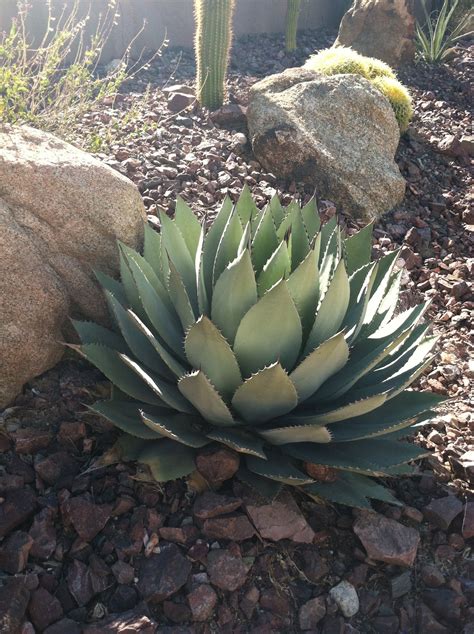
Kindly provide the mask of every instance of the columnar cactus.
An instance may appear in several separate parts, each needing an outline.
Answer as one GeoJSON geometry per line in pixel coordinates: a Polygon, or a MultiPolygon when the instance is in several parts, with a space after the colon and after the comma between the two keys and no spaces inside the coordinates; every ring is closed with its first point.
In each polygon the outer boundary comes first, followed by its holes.
{"type": "Polygon", "coordinates": [[[297,46],[296,41],[298,19],[301,5],[301,0],[287,0],[286,32],[285,40],[286,44],[286,50],[290,52],[295,50],[297,46]]]}
{"type": "Polygon", "coordinates": [[[195,19],[196,23],[195,46],[195,51],[197,67],[197,84],[196,88],[197,98],[200,104],[212,110],[219,108],[224,103],[225,93],[225,80],[232,38],[232,21],[235,4],[235,0],[195,0],[195,19]]]}

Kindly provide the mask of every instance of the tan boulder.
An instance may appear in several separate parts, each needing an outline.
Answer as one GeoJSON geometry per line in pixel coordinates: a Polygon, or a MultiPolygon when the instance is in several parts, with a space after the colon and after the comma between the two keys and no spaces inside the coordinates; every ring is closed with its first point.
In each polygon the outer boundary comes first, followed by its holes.
{"type": "Polygon", "coordinates": [[[247,115],[250,139],[257,158],[267,170],[278,177],[302,182],[314,186],[319,194],[335,202],[340,209],[366,221],[374,219],[400,202],[404,197],[405,182],[394,160],[399,138],[399,128],[388,100],[365,79],[355,75],[324,76],[303,68],[293,68],[261,80],[252,87],[247,115]]]}
{"type": "Polygon", "coordinates": [[[94,268],[116,276],[118,269],[117,238],[136,249],[141,246],[145,214],[139,191],[130,181],[98,160],[49,134],[27,127],[0,127],[0,407],[7,405],[27,381],[54,365],[62,356],[65,327],[68,315],[104,322],[107,318],[105,302],[93,275],[94,268]]]}
{"type": "Polygon", "coordinates": [[[415,56],[415,18],[413,12],[413,0],[355,0],[342,19],[335,45],[351,47],[361,54],[379,59],[394,67],[413,61],[415,56]]]}

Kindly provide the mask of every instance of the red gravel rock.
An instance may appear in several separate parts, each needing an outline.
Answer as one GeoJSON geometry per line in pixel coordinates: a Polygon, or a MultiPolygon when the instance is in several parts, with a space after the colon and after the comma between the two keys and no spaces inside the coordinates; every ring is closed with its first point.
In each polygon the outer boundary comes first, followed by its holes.
{"type": "Polygon", "coordinates": [[[255,534],[255,530],[245,514],[232,514],[221,517],[206,519],[203,526],[203,534],[210,539],[222,539],[236,541],[241,541],[252,538],[255,534]]]}
{"type": "Polygon", "coordinates": [[[103,591],[108,585],[107,577],[102,574],[98,574],[84,563],[76,559],[69,567],[67,575],[67,586],[70,593],[74,598],[79,606],[84,606],[97,594],[103,591]]]}
{"type": "Polygon", "coordinates": [[[240,557],[234,556],[227,550],[218,549],[210,551],[207,558],[207,571],[212,584],[221,589],[233,592],[239,588],[245,583],[248,572],[248,568],[240,557]]]}
{"type": "Polygon", "coordinates": [[[196,465],[198,470],[208,483],[212,486],[218,486],[235,475],[239,467],[240,461],[239,455],[235,452],[229,449],[221,447],[202,450],[196,457],[196,465]]]}
{"type": "Polygon", "coordinates": [[[466,503],[464,510],[464,514],[462,528],[462,534],[465,539],[468,539],[474,537],[474,501],[470,501],[466,503]]]}
{"type": "Polygon", "coordinates": [[[25,569],[28,559],[33,540],[28,534],[22,531],[18,531],[10,535],[8,539],[4,541],[0,549],[0,569],[13,575],[21,572],[25,569]]]}
{"type": "Polygon", "coordinates": [[[411,567],[415,559],[420,539],[419,533],[415,529],[407,527],[395,521],[376,513],[362,513],[353,526],[354,531],[361,541],[368,555],[372,559],[390,564],[411,567]]]}
{"type": "Polygon", "coordinates": [[[104,528],[111,516],[113,506],[108,504],[102,505],[95,504],[89,494],[85,495],[71,498],[65,502],[62,507],[63,514],[72,524],[76,531],[83,541],[88,542],[92,541],[97,534],[104,528]]]}
{"type": "Polygon", "coordinates": [[[13,435],[15,446],[15,450],[20,454],[34,454],[48,446],[53,436],[49,430],[44,430],[28,428],[17,430],[13,435]]]}
{"type": "Polygon", "coordinates": [[[187,598],[189,606],[191,610],[193,620],[200,622],[209,620],[213,614],[217,601],[217,594],[211,586],[207,584],[200,585],[190,592],[187,598]]]}
{"type": "Polygon", "coordinates": [[[57,544],[56,535],[56,530],[54,526],[54,520],[56,516],[56,512],[53,508],[46,507],[39,512],[35,517],[31,528],[29,534],[33,540],[31,551],[31,556],[38,559],[49,559],[54,552],[57,544]]]}
{"type": "Polygon", "coordinates": [[[274,541],[278,541],[284,539],[289,539],[295,542],[302,543],[311,543],[316,535],[307,522],[290,493],[284,490],[275,500],[270,503],[262,501],[255,497],[247,496],[244,500],[245,509],[254,525],[262,537],[274,541]]]}
{"type": "Polygon", "coordinates": [[[133,567],[125,562],[120,560],[112,565],[111,569],[118,583],[123,584],[127,584],[132,582],[135,575],[135,571],[133,567]]]}
{"type": "Polygon", "coordinates": [[[300,607],[298,617],[300,629],[304,631],[312,630],[316,630],[320,621],[326,616],[326,602],[324,596],[319,596],[308,601],[300,607]]]}
{"type": "Polygon", "coordinates": [[[462,502],[458,498],[453,495],[449,495],[442,498],[432,500],[428,505],[424,507],[423,512],[425,519],[443,530],[447,530],[454,519],[462,512],[463,508],[462,502]]]}
{"type": "Polygon", "coordinates": [[[421,569],[421,576],[424,583],[428,586],[433,588],[441,586],[445,583],[445,578],[439,569],[435,566],[430,564],[425,564],[421,569]]]}
{"type": "Polygon", "coordinates": [[[51,454],[43,458],[36,460],[34,465],[36,472],[39,476],[46,484],[51,485],[61,486],[64,479],[71,479],[79,471],[79,464],[73,457],[66,452],[62,451],[51,454]]]}
{"type": "Polygon", "coordinates": [[[193,512],[194,516],[201,520],[212,518],[235,511],[242,505],[242,499],[229,496],[220,495],[211,491],[207,491],[197,497],[193,507],[193,512]]]}
{"type": "Polygon", "coordinates": [[[53,623],[54,623],[63,617],[63,610],[61,605],[57,598],[52,595],[45,589],[40,587],[32,593],[28,608],[29,616],[35,627],[41,631],[53,623]]]}
{"type": "Polygon", "coordinates": [[[0,589],[0,632],[7,634],[19,634],[24,621],[27,608],[30,597],[30,593],[26,586],[24,578],[20,576],[8,579],[0,589]]]}
{"type": "Polygon", "coordinates": [[[0,504],[0,538],[4,537],[12,530],[27,520],[34,512],[36,508],[36,497],[28,487],[20,490],[12,490],[7,492],[3,497],[4,499],[2,504],[0,504]]]}
{"type": "Polygon", "coordinates": [[[87,433],[86,426],[83,422],[79,422],[65,422],[61,423],[58,435],[58,439],[60,443],[67,446],[73,444],[73,445],[81,440],[86,437],[87,433]]]}
{"type": "Polygon", "coordinates": [[[161,553],[152,555],[147,559],[143,559],[140,564],[137,575],[138,579],[137,586],[139,592],[143,599],[154,603],[160,602],[176,593],[187,581],[191,568],[191,564],[180,552],[177,546],[170,544],[162,549],[161,553]]]}
{"type": "Polygon", "coordinates": [[[184,544],[189,544],[196,540],[199,534],[197,528],[191,525],[187,525],[182,527],[165,527],[159,528],[159,534],[161,539],[175,543],[184,544]]]}

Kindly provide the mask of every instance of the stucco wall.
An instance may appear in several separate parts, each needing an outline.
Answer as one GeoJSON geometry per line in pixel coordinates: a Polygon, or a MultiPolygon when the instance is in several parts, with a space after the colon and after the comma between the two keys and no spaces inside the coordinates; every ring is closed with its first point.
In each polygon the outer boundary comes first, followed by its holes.
{"type": "MultiPolygon", "coordinates": [[[[136,42],[134,49],[136,53],[144,48],[155,51],[167,36],[170,46],[192,46],[194,29],[193,0],[118,0],[120,11],[120,21],[114,29],[104,50],[102,61],[106,62],[112,59],[121,57],[126,47],[140,29],[146,18],[147,24],[143,33],[136,42]]],[[[285,26],[286,0],[237,0],[234,27],[235,35],[269,32],[282,32],[285,26]]],[[[348,0],[303,0],[299,24],[306,28],[331,27],[337,28],[343,13],[348,4],[348,0]]],[[[32,6],[28,27],[31,34],[37,38],[44,33],[46,15],[45,0],[28,0],[32,6]]],[[[12,17],[16,12],[16,0],[0,0],[0,32],[9,29],[12,17]]],[[[93,32],[99,14],[106,10],[107,0],[79,0],[83,12],[90,4],[92,8],[91,19],[87,27],[89,32],[93,32]]],[[[53,0],[53,5],[60,7],[74,4],[74,0],[53,0]]]]}

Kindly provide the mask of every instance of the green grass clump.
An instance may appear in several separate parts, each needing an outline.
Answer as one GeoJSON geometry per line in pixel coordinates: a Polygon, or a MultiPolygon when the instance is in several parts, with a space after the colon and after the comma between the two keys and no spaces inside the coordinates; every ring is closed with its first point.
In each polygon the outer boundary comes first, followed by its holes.
{"type": "Polygon", "coordinates": [[[311,56],[305,64],[305,68],[328,75],[351,74],[359,75],[371,82],[389,101],[392,107],[401,132],[406,131],[413,114],[412,102],[408,90],[400,83],[391,67],[382,61],[374,58],[364,56],[347,47],[335,47],[323,50],[311,56]]]}

